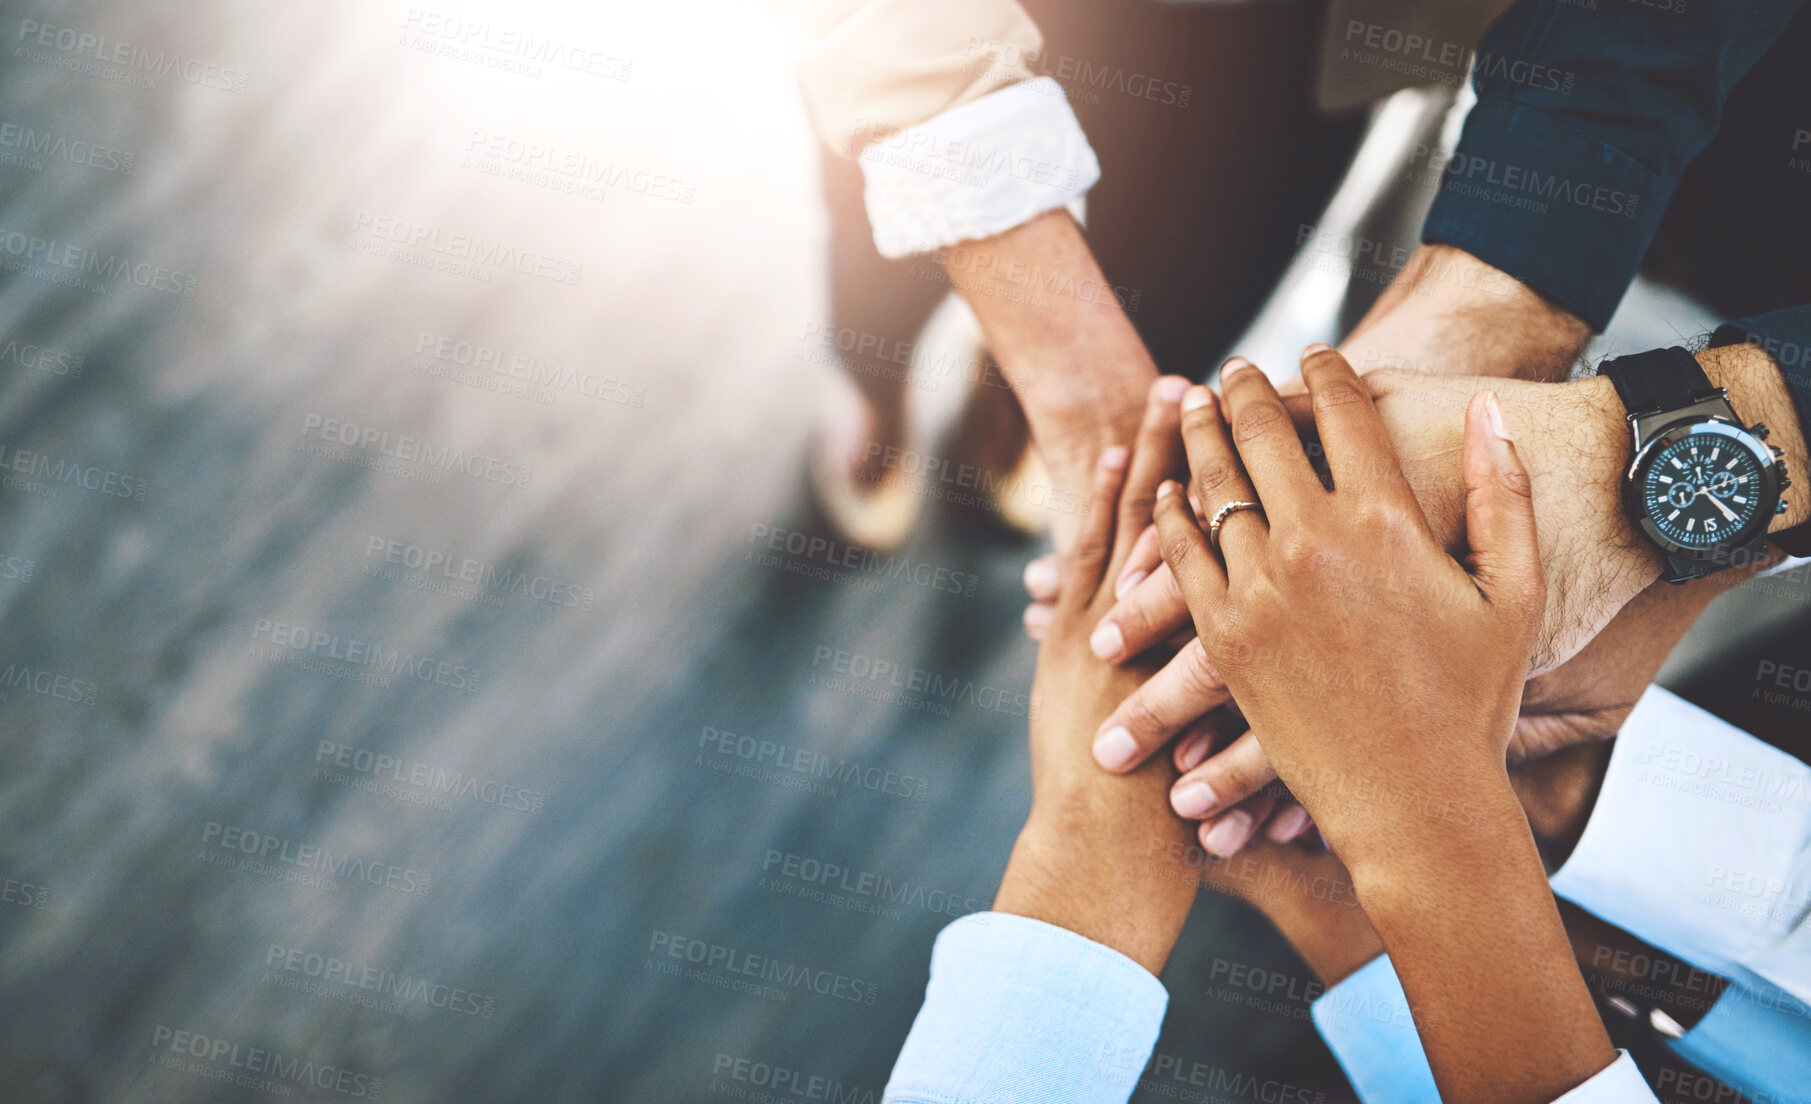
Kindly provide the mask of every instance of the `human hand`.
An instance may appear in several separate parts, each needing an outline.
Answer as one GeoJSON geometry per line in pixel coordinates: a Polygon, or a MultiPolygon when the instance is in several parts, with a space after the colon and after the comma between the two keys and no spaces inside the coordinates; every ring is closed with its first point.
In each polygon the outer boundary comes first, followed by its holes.
{"type": "Polygon", "coordinates": [[[1168,954],[1194,896],[1194,885],[1171,876],[1153,857],[1153,842],[1186,842],[1192,829],[1169,812],[1162,798],[1174,773],[1166,762],[1154,761],[1122,778],[1097,768],[1088,749],[1099,720],[1151,671],[1149,665],[1110,665],[1097,660],[1086,647],[1087,632],[1112,600],[1110,581],[1148,520],[1156,486],[1182,468],[1177,402],[1181,382],[1172,377],[1153,384],[1134,450],[1108,449],[1098,462],[1088,510],[1062,568],[1063,585],[1039,653],[1030,709],[1032,811],[1013,851],[995,903],[996,910],[1045,920],[1122,952],[1156,974],[1168,954]]]}
{"type": "Polygon", "coordinates": [[[1223,524],[1224,568],[1174,483],[1163,484],[1155,512],[1164,558],[1188,602],[1208,658],[1232,693],[1277,772],[1347,859],[1380,837],[1367,829],[1380,818],[1399,818],[1400,800],[1377,801],[1377,793],[1408,796],[1407,805],[1503,780],[1504,760],[1539,613],[1545,598],[1527,472],[1510,443],[1493,396],[1479,395],[1468,410],[1463,452],[1464,519],[1472,547],[1468,569],[1452,558],[1426,524],[1379,413],[1345,360],[1325,346],[1310,349],[1302,365],[1334,490],[1315,475],[1285,407],[1261,372],[1235,361],[1225,378],[1227,419],[1207,388],[1192,388],[1184,400],[1184,434],[1196,497],[1209,515],[1232,501],[1261,502],[1264,509],[1233,512],[1223,524]]]}
{"type": "Polygon", "coordinates": [[[1312,468],[1282,401],[1263,374],[1245,362],[1228,367],[1224,422],[1205,387],[1184,396],[1184,434],[1195,490],[1204,511],[1223,522],[1217,543],[1204,534],[1175,483],[1160,486],[1155,511],[1162,551],[1202,632],[1202,642],[1281,777],[1309,811],[1349,871],[1368,918],[1391,952],[1440,1092],[1446,1099],[1552,1099],[1607,1066],[1615,1056],[1572,961],[1526,818],[1509,782],[1504,758],[1546,595],[1529,478],[1491,393],[1475,394],[1466,410],[1461,463],[1468,553],[1462,565],[1430,531],[1375,405],[1346,361],[1330,348],[1312,347],[1302,365],[1333,489],[1312,468]],[[1496,998],[1482,1004],[1451,982],[1472,976],[1496,998]]]}

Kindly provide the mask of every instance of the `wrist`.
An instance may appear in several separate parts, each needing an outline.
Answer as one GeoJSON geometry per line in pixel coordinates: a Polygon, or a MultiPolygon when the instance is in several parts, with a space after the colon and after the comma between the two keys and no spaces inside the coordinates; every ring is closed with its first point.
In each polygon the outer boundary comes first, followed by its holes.
{"type": "Polygon", "coordinates": [[[995,911],[1023,916],[1059,926],[1122,953],[1156,975],[1161,971],[1196,895],[1198,870],[1178,867],[1167,858],[1191,837],[1190,825],[1169,814],[1159,795],[1142,795],[1146,804],[1161,811],[1162,822],[1141,815],[1105,816],[1101,805],[1073,804],[1060,809],[1035,807],[1015,845],[994,904],[995,911]]]}
{"type": "Polygon", "coordinates": [[[1765,423],[1771,430],[1767,443],[1782,451],[1786,472],[1793,483],[1782,494],[1788,509],[1774,518],[1769,531],[1778,532],[1811,520],[1811,472],[1807,472],[1807,448],[1805,433],[1794,398],[1778,365],[1765,350],[1753,344],[1735,344],[1705,349],[1694,355],[1713,384],[1727,391],[1730,404],[1745,424],[1765,423]]]}
{"type": "Polygon", "coordinates": [[[1504,840],[1529,835],[1528,823],[1503,763],[1466,765],[1447,761],[1437,778],[1429,776],[1417,789],[1403,788],[1376,795],[1367,803],[1322,826],[1332,848],[1346,861],[1357,896],[1368,915],[1375,904],[1428,891],[1431,883],[1441,883],[1470,864],[1495,865],[1504,840]]]}

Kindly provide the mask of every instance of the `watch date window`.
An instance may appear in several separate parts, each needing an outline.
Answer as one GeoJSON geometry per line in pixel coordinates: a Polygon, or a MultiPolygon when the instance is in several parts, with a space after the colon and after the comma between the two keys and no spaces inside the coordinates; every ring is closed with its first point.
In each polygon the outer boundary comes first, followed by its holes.
{"type": "Polygon", "coordinates": [[[1727,438],[1714,435],[1689,435],[1659,453],[1647,471],[1644,487],[1645,511],[1665,536],[1683,546],[1711,547],[1744,531],[1755,519],[1759,509],[1760,471],[1757,461],[1747,450],[1733,446],[1727,438]]]}

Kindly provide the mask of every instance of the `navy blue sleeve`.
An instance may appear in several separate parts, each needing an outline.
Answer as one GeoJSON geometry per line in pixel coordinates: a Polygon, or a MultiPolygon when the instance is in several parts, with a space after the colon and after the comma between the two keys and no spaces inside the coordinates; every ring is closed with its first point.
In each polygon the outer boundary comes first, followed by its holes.
{"type": "Polygon", "coordinates": [[[1687,163],[1709,142],[1717,127],[1724,97],[1784,29],[1805,0],[1519,0],[1486,31],[1474,63],[1473,81],[1478,97],[1423,228],[1423,241],[1454,245],[1515,276],[1580,316],[1595,330],[1603,330],[1635,273],[1687,163]]]}

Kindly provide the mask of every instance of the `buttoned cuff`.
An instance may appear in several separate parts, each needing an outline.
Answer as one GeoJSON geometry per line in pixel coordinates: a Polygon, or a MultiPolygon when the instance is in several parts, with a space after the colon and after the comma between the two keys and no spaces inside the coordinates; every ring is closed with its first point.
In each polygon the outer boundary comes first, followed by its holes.
{"type": "Polygon", "coordinates": [[[865,182],[864,197],[878,251],[885,257],[899,258],[1005,232],[1053,209],[1075,205],[1100,178],[1098,161],[1066,99],[1065,89],[1053,79],[1044,77],[1018,83],[942,113],[917,126],[874,140],[858,156],[865,182]]]}
{"type": "MultiPolygon", "coordinates": [[[[1730,985],[1701,1021],[1683,1036],[1670,1042],[1670,1048],[1690,1063],[1741,1092],[1753,1101],[1802,1101],[1811,1095],[1811,1008],[1775,987],[1765,986],[1757,990],[1738,982],[1730,985]]],[[[1680,1084],[1680,1090],[1689,1095],[1695,1086],[1680,1084]]]]}
{"type": "Polygon", "coordinates": [[[1167,992],[1157,978],[1123,954],[1063,928],[1015,915],[989,912],[965,917],[946,927],[936,942],[925,1001],[907,1038],[884,1094],[884,1104],[1004,1104],[1058,1100],[1089,1104],[1123,1104],[1130,1097],[1155,1045],[1167,1004],[1167,992]]]}
{"type": "Polygon", "coordinates": [[[1552,882],[1554,892],[1700,969],[1730,977],[1743,965],[1774,969],[1769,955],[1790,942],[1807,909],[1811,863],[1811,768],[1659,687],[1649,687],[1621,728],[1597,802],[1580,842],[1552,882]]]}
{"type": "Polygon", "coordinates": [[[1653,237],[1676,182],[1663,178],[1603,140],[1539,110],[1488,97],[1473,107],[1423,227],[1423,242],[1454,245],[1514,277],[1578,315],[1597,332],[1605,329],[1653,237]]]}

